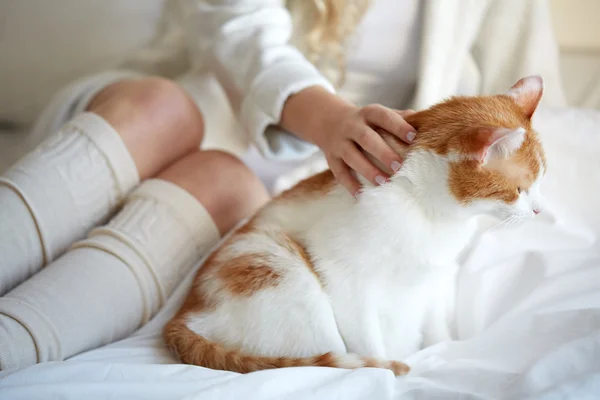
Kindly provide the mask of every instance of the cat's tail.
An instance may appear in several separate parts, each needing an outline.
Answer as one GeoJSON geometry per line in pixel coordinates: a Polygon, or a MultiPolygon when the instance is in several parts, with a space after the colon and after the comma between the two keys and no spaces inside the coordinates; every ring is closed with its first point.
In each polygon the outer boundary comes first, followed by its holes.
{"type": "Polygon", "coordinates": [[[229,349],[218,343],[210,341],[194,332],[188,328],[182,316],[177,316],[166,325],[164,332],[164,338],[167,345],[180,359],[183,363],[196,365],[218,370],[224,370],[242,373],[246,373],[269,369],[305,366],[318,366],[351,369],[366,367],[382,368],[391,370],[395,375],[405,375],[411,369],[405,364],[398,361],[385,361],[353,354],[335,354],[331,352],[316,356],[308,357],[267,357],[245,354],[235,350],[229,349]]]}

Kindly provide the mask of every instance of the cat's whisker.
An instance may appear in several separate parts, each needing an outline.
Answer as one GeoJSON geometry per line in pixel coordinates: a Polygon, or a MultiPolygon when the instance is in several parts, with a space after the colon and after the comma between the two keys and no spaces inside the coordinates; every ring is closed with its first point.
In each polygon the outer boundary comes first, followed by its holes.
{"type": "Polygon", "coordinates": [[[504,229],[508,228],[510,223],[513,218],[514,217],[510,216],[502,220],[497,224],[493,226],[490,230],[504,229]]]}
{"type": "Polygon", "coordinates": [[[514,217],[511,217],[508,221],[507,228],[511,228],[515,226],[516,226],[518,219],[514,217]]]}
{"type": "Polygon", "coordinates": [[[502,220],[496,224],[489,229],[489,231],[493,231],[497,229],[503,225],[501,224],[504,224],[506,220],[502,220]]]}

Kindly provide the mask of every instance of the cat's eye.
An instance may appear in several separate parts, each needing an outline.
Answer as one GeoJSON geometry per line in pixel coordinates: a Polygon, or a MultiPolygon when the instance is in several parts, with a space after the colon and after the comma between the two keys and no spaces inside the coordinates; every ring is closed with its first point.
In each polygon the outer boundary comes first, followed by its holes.
{"type": "Polygon", "coordinates": [[[521,194],[523,190],[520,186],[519,188],[518,186],[517,191],[520,195],[521,194]]]}

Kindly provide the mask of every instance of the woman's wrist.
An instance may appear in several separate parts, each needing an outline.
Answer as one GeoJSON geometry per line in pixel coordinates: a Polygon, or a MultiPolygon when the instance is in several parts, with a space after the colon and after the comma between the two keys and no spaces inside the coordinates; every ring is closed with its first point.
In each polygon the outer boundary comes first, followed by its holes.
{"type": "Polygon", "coordinates": [[[280,123],[281,127],[288,131],[293,133],[302,139],[321,147],[323,137],[335,122],[340,120],[340,115],[350,113],[356,110],[355,106],[336,95],[319,86],[314,86],[305,89],[289,97],[284,106],[280,123]]]}

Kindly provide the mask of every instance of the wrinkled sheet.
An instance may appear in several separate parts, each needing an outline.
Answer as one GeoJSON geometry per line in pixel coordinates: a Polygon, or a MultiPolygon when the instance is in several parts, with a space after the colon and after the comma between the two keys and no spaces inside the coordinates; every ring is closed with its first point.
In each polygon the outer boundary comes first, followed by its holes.
{"type": "Polygon", "coordinates": [[[160,340],[161,328],[177,309],[186,293],[193,274],[181,285],[166,307],[147,325],[127,339],[77,356],[67,361],[43,364],[15,371],[0,373],[0,399],[7,399],[320,399],[600,399],[600,180],[600,112],[579,110],[540,111],[535,120],[547,150],[549,169],[543,187],[547,200],[546,210],[535,219],[520,226],[503,229],[490,229],[497,221],[481,219],[481,232],[461,257],[454,341],[436,345],[418,352],[406,360],[414,368],[408,376],[396,378],[389,371],[376,369],[345,370],[311,367],[265,371],[244,375],[176,364],[160,340]]]}

